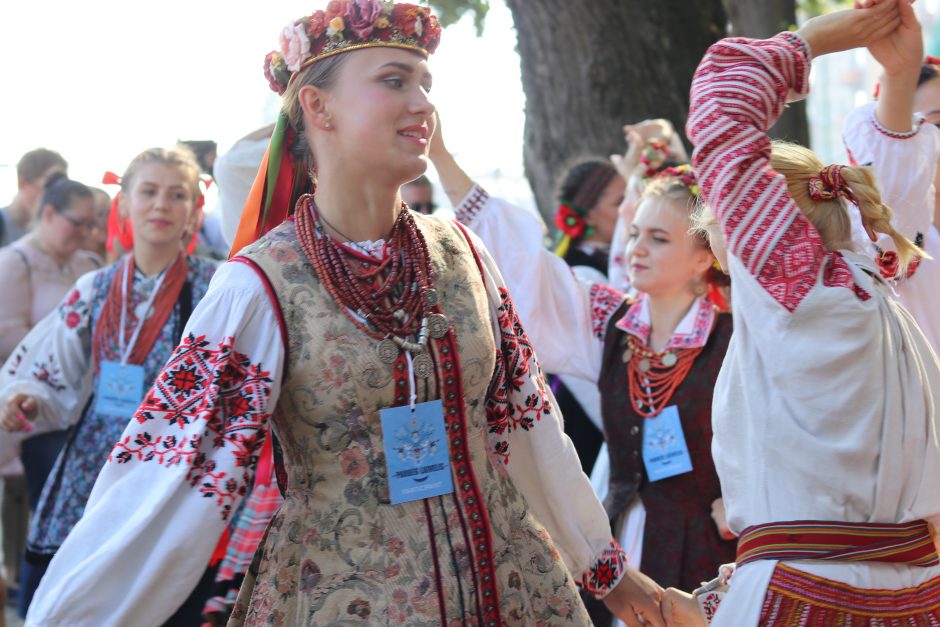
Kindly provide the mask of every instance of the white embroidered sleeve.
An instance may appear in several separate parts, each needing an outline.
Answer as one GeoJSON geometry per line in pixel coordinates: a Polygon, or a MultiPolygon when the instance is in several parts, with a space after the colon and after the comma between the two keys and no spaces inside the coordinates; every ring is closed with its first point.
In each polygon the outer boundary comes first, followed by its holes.
{"type": "Polygon", "coordinates": [[[86,376],[90,362],[91,338],[90,296],[95,273],[89,273],[79,279],[60,304],[42,320],[21,340],[7,360],[0,375],[0,403],[18,394],[25,394],[38,400],[38,412],[29,432],[22,431],[11,433],[0,431],[0,466],[16,457],[22,440],[34,435],[67,427],[76,417],[87,397],[86,376]]]}
{"type": "MultiPolygon", "coordinates": [[[[874,170],[883,201],[894,211],[893,223],[896,229],[912,241],[925,241],[932,224],[935,201],[934,178],[940,153],[940,129],[919,120],[914,122],[912,132],[898,133],[887,130],[879,122],[876,115],[877,103],[872,102],[859,107],[848,116],[843,133],[843,138],[849,158],[853,164],[871,166],[874,170]]],[[[873,255],[874,251],[860,221],[857,209],[853,206],[853,240],[858,251],[873,255]]],[[[890,237],[881,234],[877,245],[885,250],[895,249],[890,237]]]]}
{"type": "Polygon", "coordinates": [[[52,561],[30,607],[26,625],[89,627],[163,624],[196,585],[231,514],[245,494],[260,452],[267,420],[277,400],[282,374],[284,350],[275,308],[254,268],[231,262],[218,271],[186,327],[182,344],[176,349],[113,450],[99,476],[83,516],[52,561]]]}
{"type": "Polygon", "coordinates": [[[596,383],[600,373],[604,340],[610,319],[625,299],[623,294],[601,283],[583,280],[575,275],[565,261],[544,247],[545,225],[536,214],[492,196],[476,184],[456,209],[458,220],[472,230],[491,252],[517,307],[519,315],[538,352],[542,364],[550,373],[571,375],[596,383]]]}
{"type": "Polygon", "coordinates": [[[598,598],[605,596],[620,580],[626,571],[626,556],[612,536],[606,513],[583,472],[574,446],[563,430],[562,421],[533,349],[495,264],[481,242],[475,241],[490,303],[498,351],[496,369],[486,401],[490,455],[498,466],[504,469],[525,497],[535,516],[545,527],[579,586],[598,598]]]}

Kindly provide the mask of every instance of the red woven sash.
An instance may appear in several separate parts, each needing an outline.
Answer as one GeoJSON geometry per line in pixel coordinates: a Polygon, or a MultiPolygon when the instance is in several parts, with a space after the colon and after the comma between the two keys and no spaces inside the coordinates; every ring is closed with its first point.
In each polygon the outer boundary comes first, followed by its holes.
{"type": "Polygon", "coordinates": [[[940,561],[927,523],[921,520],[900,524],[856,523],[817,521],[798,521],[771,523],[749,527],[739,537],[736,562],[738,566],[760,559],[791,560],[871,561],[909,564],[924,567],[939,565],[940,561]]]}

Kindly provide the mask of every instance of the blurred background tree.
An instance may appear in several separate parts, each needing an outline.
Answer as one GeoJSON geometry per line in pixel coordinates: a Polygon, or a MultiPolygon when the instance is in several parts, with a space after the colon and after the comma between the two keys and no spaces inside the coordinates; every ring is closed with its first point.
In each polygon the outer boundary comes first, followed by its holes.
{"type": "MultiPolygon", "coordinates": [[[[803,18],[853,4],[848,0],[661,0],[654,3],[642,0],[505,0],[514,20],[526,102],[525,140],[523,150],[525,171],[543,216],[554,213],[554,183],[570,162],[586,157],[607,155],[624,150],[622,124],[655,117],[668,118],[682,133],[687,116],[689,87],[696,66],[710,43],[728,35],[764,38],[796,26],[798,13],[803,18]]],[[[469,14],[481,33],[489,5],[487,0],[430,0],[445,26],[469,14]]],[[[771,132],[776,137],[809,145],[809,134],[804,104],[792,105],[771,132]]]]}

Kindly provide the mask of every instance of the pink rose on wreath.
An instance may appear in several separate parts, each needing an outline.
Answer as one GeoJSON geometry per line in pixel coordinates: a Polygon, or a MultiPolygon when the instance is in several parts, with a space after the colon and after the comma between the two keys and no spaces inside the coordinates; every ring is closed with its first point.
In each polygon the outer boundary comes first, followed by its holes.
{"type": "Polygon", "coordinates": [[[356,480],[362,479],[368,472],[368,464],[366,459],[362,452],[357,448],[353,448],[342,452],[341,458],[341,468],[344,475],[356,480]]]}
{"type": "Polygon", "coordinates": [[[73,329],[77,327],[80,321],[80,315],[76,312],[72,311],[67,314],[65,321],[68,328],[73,329]]]}
{"type": "Polygon", "coordinates": [[[66,302],[66,306],[72,306],[80,299],[80,294],[78,290],[73,290],[69,296],[68,300],[66,302]]]}
{"type": "Polygon", "coordinates": [[[378,17],[382,14],[384,6],[380,0],[352,0],[347,4],[345,16],[346,23],[353,32],[361,39],[366,39],[372,34],[378,17]]]}
{"type": "Polygon", "coordinates": [[[283,29],[280,35],[280,43],[281,53],[289,70],[294,73],[299,70],[301,65],[308,55],[310,51],[310,41],[307,35],[305,26],[302,24],[290,24],[283,29]]]}

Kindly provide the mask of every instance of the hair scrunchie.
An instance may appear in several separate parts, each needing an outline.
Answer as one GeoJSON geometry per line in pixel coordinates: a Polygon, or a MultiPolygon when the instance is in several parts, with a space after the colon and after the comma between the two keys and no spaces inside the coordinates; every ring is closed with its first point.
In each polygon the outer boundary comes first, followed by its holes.
{"type": "Polygon", "coordinates": [[[857,204],[856,199],[842,173],[843,165],[833,164],[826,167],[816,176],[810,177],[808,184],[809,195],[811,199],[818,202],[832,200],[838,197],[842,197],[857,204]]]}

